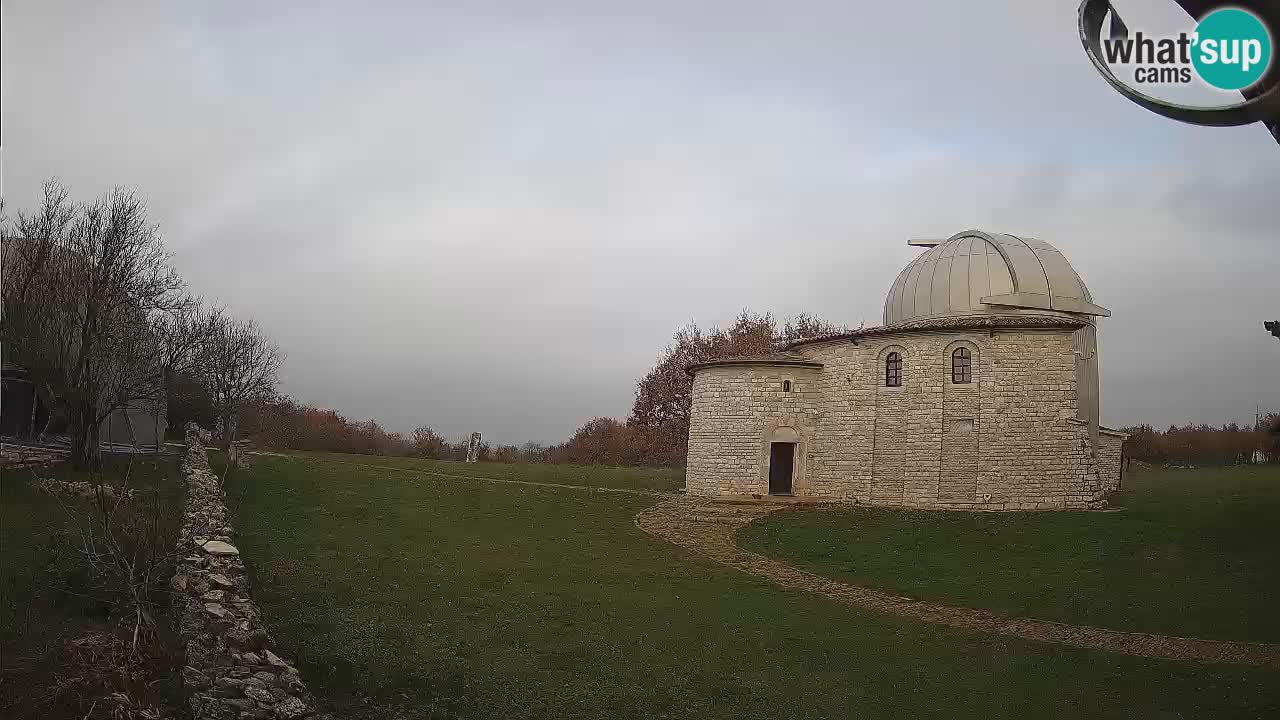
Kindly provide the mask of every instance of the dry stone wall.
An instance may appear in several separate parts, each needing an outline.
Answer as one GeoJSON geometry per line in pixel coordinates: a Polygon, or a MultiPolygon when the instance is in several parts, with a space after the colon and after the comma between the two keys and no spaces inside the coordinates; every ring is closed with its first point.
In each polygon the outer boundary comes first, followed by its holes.
{"type": "Polygon", "coordinates": [[[183,472],[188,484],[188,499],[178,546],[181,559],[171,585],[180,596],[182,639],[185,645],[187,665],[182,676],[194,720],[299,720],[316,715],[316,708],[294,665],[273,651],[273,642],[251,597],[249,578],[233,539],[234,529],[228,524],[224,493],[218,480],[210,468],[205,447],[208,434],[189,424],[183,472]]]}
{"type": "Polygon", "coordinates": [[[823,365],[802,375],[790,367],[714,366],[698,371],[694,381],[687,480],[688,493],[704,495],[767,494],[768,428],[790,422],[804,437],[804,464],[796,466],[795,494],[863,504],[989,510],[1086,508],[1097,506],[1114,486],[1103,480],[1113,460],[1118,473],[1119,449],[1103,441],[1096,455],[1088,424],[1079,421],[1077,362],[1071,329],[1022,329],[965,332],[924,330],[801,346],[793,351],[823,365]],[[973,383],[953,383],[951,373],[952,350],[964,346],[973,356],[973,383]],[[884,386],[884,361],[889,352],[899,352],[903,362],[902,387],[884,386]],[[793,397],[778,396],[784,376],[804,378],[793,397]]]}

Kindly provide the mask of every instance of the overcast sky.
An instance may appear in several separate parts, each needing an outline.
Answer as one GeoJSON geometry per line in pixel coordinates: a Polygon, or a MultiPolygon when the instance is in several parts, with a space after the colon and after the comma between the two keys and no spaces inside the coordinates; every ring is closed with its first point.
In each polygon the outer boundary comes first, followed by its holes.
{"type": "MultiPolygon", "coordinates": [[[[119,183],[144,193],[179,270],[195,290],[261,322],[287,352],[284,389],[298,399],[404,431],[426,422],[451,438],[479,429],[493,442],[560,441],[593,415],[626,416],[639,377],[681,324],[726,324],[743,307],[786,315],[806,311],[852,326],[880,323],[883,300],[897,273],[918,251],[904,245],[909,237],[942,237],[974,227],[1040,237],[1062,249],[1112,316],[1100,325],[1104,424],[1252,421],[1255,404],[1280,410],[1280,344],[1260,326],[1280,313],[1280,149],[1260,126],[1218,130],[1181,125],[1132,106],[1098,77],[1079,46],[1075,0],[881,3],[864,13],[849,3],[715,1],[444,3],[83,2],[3,0],[3,192],[11,211],[33,205],[43,180],[57,175],[83,200],[119,183]]],[[[1154,23],[1168,20],[1169,0],[1118,3],[1154,23]]]]}

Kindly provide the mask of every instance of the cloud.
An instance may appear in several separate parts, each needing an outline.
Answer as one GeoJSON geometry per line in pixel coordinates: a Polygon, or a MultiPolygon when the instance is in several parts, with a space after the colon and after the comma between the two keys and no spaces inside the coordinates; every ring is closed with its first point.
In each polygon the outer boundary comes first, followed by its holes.
{"type": "Polygon", "coordinates": [[[1280,258],[1266,188],[1277,180],[1265,131],[1182,127],[1129,105],[1098,79],[1077,45],[1073,11],[1010,2],[858,11],[842,3],[785,4],[540,4],[519,10],[483,3],[460,8],[390,3],[350,12],[315,6],[221,4],[212,10],[171,3],[128,4],[98,11],[62,1],[6,3],[5,72],[4,191],[13,208],[31,203],[42,179],[58,174],[82,197],[121,182],[142,190],[193,288],[263,322],[287,351],[286,390],[299,398],[405,430],[425,422],[454,437],[478,428],[498,442],[558,441],[593,414],[626,415],[637,379],[679,325],[727,323],[742,307],[785,313],[813,311],[845,324],[879,323],[883,294],[914,253],[904,239],[982,227],[1043,237],[1064,250],[1113,317],[1103,323],[1104,420],[1113,423],[1249,420],[1255,402],[1280,408],[1275,342],[1254,326],[1277,312],[1270,289],[1280,258]]]}

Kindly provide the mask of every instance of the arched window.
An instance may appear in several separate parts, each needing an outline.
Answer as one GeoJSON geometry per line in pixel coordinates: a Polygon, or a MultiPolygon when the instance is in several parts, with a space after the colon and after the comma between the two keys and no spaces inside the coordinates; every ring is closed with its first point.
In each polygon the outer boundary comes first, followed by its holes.
{"type": "Polygon", "coordinates": [[[792,390],[792,382],[789,380],[784,380],[782,386],[784,393],[790,393],[792,390]]]}
{"type": "Polygon", "coordinates": [[[952,377],[953,383],[960,384],[972,383],[972,358],[971,351],[967,348],[963,347],[959,347],[952,353],[952,377]]]}
{"type": "Polygon", "coordinates": [[[902,383],[902,362],[901,355],[897,352],[890,352],[886,358],[885,369],[885,387],[900,387],[902,383]]]}

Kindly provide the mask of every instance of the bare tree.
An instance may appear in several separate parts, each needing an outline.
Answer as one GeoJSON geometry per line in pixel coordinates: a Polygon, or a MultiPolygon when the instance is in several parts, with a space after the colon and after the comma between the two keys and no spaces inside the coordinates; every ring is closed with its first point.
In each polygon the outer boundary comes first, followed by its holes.
{"type": "MultiPolygon", "coordinates": [[[[206,307],[200,298],[187,296],[168,312],[157,313],[150,324],[155,335],[156,355],[156,366],[160,391],[165,399],[173,396],[174,385],[182,378],[196,376],[205,345],[209,343],[223,315],[220,309],[206,307]]],[[[158,401],[154,415],[159,438],[159,409],[163,406],[158,401]]]]}
{"type": "Polygon", "coordinates": [[[156,599],[172,573],[176,550],[172,539],[180,521],[177,511],[165,503],[154,490],[145,491],[131,487],[133,460],[131,455],[129,469],[113,483],[96,470],[92,477],[93,494],[88,504],[68,503],[64,507],[80,539],[81,553],[98,583],[97,591],[119,596],[133,615],[131,651],[138,654],[141,632],[155,633],[156,599]]]}
{"type": "Polygon", "coordinates": [[[3,296],[4,308],[0,334],[8,357],[28,370],[37,387],[47,391],[50,404],[60,410],[71,430],[73,462],[81,468],[96,467],[99,456],[99,426],[112,411],[138,400],[158,397],[160,388],[156,357],[158,339],[151,322],[157,313],[171,311],[183,302],[182,285],[155,227],[148,223],[144,202],[131,192],[117,187],[90,203],[74,206],[65,187],[54,180],[45,184],[43,203],[35,214],[19,213],[13,233],[6,228],[3,296]]]}
{"type": "Polygon", "coordinates": [[[271,400],[275,395],[279,370],[283,360],[281,352],[277,346],[253,320],[233,320],[222,313],[215,313],[197,364],[220,415],[232,463],[238,462],[236,443],[241,410],[249,402],[271,400]]]}
{"type": "Polygon", "coordinates": [[[3,345],[6,361],[24,366],[41,401],[48,408],[58,407],[57,393],[52,386],[61,380],[62,346],[56,341],[66,335],[58,333],[69,323],[60,322],[50,327],[49,322],[65,320],[60,314],[55,314],[55,295],[49,288],[55,274],[51,259],[67,244],[66,237],[75,213],[65,187],[51,181],[45,184],[42,204],[38,212],[29,215],[20,213],[16,227],[10,225],[7,211],[1,228],[0,249],[3,255],[2,312],[0,316],[0,341],[3,345]]]}

